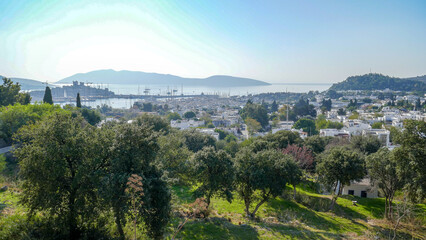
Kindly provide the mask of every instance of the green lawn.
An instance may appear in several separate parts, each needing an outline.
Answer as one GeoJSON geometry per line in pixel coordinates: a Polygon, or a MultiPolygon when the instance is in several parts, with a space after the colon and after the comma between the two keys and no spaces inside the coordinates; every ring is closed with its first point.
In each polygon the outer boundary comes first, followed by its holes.
{"type": "MultiPolygon", "coordinates": [[[[177,234],[176,239],[289,239],[365,239],[386,238],[389,231],[382,220],[384,205],[384,199],[375,199],[359,198],[351,196],[344,196],[338,199],[335,211],[327,211],[330,203],[330,196],[317,194],[302,185],[298,190],[297,201],[292,200],[291,187],[287,197],[279,197],[270,201],[262,206],[257,213],[258,220],[250,220],[245,217],[243,202],[236,196],[231,204],[222,199],[214,198],[211,205],[212,213],[208,219],[192,219],[188,221],[181,231],[177,234]],[[353,199],[358,202],[357,207],[352,204],[353,199]]],[[[25,215],[26,209],[19,204],[19,189],[13,189],[0,193],[0,240],[3,233],[9,236],[16,236],[16,239],[26,239],[21,234],[25,232],[25,215]]],[[[173,202],[176,211],[184,209],[195,200],[192,195],[192,188],[175,185],[172,189],[174,195],[173,202]]],[[[402,228],[399,239],[422,239],[426,232],[424,223],[422,228],[410,233],[410,229],[402,228]]],[[[171,239],[174,232],[184,219],[174,216],[168,228],[166,239],[171,239]]],[[[129,223],[124,230],[130,238],[132,231],[132,227],[129,223]]],[[[116,232],[112,218],[108,227],[111,232],[116,232]]],[[[418,210],[426,214],[426,206],[422,204],[418,210]]],[[[426,223],[423,213],[423,218],[419,218],[421,222],[426,223]]],[[[139,239],[148,239],[140,235],[139,239]]]]}
{"type": "MultiPolygon", "coordinates": [[[[330,196],[317,194],[304,188],[298,188],[297,202],[279,197],[263,205],[257,213],[258,221],[251,221],[244,217],[244,204],[237,196],[231,204],[225,200],[216,198],[212,200],[213,214],[206,220],[193,220],[188,222],[177,236],[178,239],[368,239],[372,239],[376,236],[383,237],[388,233],[388,229],[378,225],[370,224],[375,220],[382,222],[384,199],[380,198],[374,199],[361,198],[350,196],[344,196],[338,199],[336,207],[333,212],[328,211],[330,196]],[[352,204],[354,200],[358,202],[356,207],[352,204]]],[[[174,186],[173,191],[177,194],[180,205],[193,201],[190,188],[174,186]]],[[[414,239],[420,239],[425,229],[420,233],[413,234],[414,239]]],[[[403,233],[407,238],[411,239],[411,235],[403,233]]],[[[426,209],[422,209],[426,214],[426,209]]]]}

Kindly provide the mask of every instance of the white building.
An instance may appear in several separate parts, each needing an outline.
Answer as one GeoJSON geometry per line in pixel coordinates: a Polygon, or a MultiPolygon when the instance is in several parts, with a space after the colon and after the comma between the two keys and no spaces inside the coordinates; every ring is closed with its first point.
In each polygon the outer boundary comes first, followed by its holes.
{"type": "Polygon", "coordinates": [[[378,188],[370,183],[370,180],[367,178],[365,178],[358,182],[353,182],[348,186],[344,186],[342,192],[343,195],[351,195],[359,197],[370,198],[377,198],[378,196],[378,188]]]}
{"type": "Polygon", "coordinates": [[[214,129],[208,128],[206,129],[197,129],[199,132],[207,134],[213,136],[218,142],[219,138],[219,133],[215,132],[214,129]]]}
{"type": "Polygon", "coordinates": [[[352,136],[357,135],[361,135],[363,130],[367,130],[372,128],[371,127],[370,124],[364,123],[362,121],[358,120],[347,120],[343,122],[344,126],[343,130],[344,130],[350,133],[352,136]]]}
{"type": "Polygon", "coordinates": [[[350,134],[349,132],[345,130],[331,129],[320,129],[320,136],[322,137],[326,137],[330,136],[331,137],[335,137],[350,138],[350,134]]]}
{"type": "Polygon", "coordinates": [[[186,129],[199,127],[205,125],[205,122],[203,121],[196,121],[191,119],[189,120],[171,120],[170,125],[171,123],[171,127],[180,129],[184,130],[186,129]]]}
{"type": "Polygon", "coordinates": [[[367,130],[363,130],[362,135],[365,136],[376,136],[380,140],[383,145],[384,146],[388,147],[390,144],[390,131],[389,131],[385,129],[369,129],[367,130]]]}

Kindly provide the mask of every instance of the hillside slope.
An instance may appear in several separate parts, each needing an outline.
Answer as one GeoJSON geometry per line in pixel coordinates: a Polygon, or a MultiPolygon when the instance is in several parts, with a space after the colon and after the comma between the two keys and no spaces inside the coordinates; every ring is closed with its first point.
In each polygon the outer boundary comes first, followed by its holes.
{"type": "Polygon", "coordinates": [[[426,83],[421,81],[411,80],[412,79],[420,79],[420,77],[403,79],[404,78],[399,78],[387,76],[380,74],[374,74],[370,73],[365,75],[348,77],[345,81],[339,83],[333,84],[330,88],[330,90],[342,91],[343,90],[383,90],[388,89],[396,91],[426,91],[426,83]]]}

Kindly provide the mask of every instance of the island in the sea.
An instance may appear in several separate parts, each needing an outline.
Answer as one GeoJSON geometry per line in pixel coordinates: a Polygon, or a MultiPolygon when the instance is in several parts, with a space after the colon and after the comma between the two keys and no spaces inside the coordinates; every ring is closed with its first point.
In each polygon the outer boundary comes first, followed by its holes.
{"type": "Polygon", "coordinates": [[[79,73],[63,79],[57,82],[61,84],[69,84],[75,81],[88,82],[96,84],[130,84],[153,85],[173,85],[196,86],[227,87],[237,87],[271,85],[268,83],[263,81],[247,78],[238,77],[223,75],[216,75],[205,78],[187,78],[168,74],[150,73],[138,71],[129,71],[125,70],[119,71],[110,69],[106,70],[98,70],[85,73],[79,73]]]}

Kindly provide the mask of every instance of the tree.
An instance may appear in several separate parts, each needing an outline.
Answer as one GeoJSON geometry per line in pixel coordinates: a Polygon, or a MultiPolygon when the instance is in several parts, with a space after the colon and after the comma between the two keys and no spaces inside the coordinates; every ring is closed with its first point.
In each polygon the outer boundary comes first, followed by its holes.
{"type": "Polygon", "coordinates": [[[240,111],[240,115],[245,122],[247,118],[250,118],[256,120],[262,127],[266,127],[269,123],[268,119],[267,110],[261,105],[252,103],[251,101],[248,101],[244,108],[240,111]]]}
{"type": "Polygon", "coordinates": [[[256,132],[260,131],[262,128],[261,124],[257,121],[254,119],[250,118],[246,118],[245,122],[247,126],[248,130],[248,131],[251,137],[255,132],[256,132]]]}
{"type": "Polygon", "coordinates": [[[271,112],[277,112],[278,110],[278,105],[275,100],[274,100],[271,106],[271,112]]]}
{"type": "Polygon", "coordinates": [[[51,91],[50,87],[46,86],[45,93],[43,99],[43,103],[53,104],[53,100],[51,91]]]}
{"type": "Polygon", "coordinates": [[[303,119],[300,119],[295,123],[293,127],[296,129],[303,129],[303,131],[308,133],[308,136],[310,136],[318,134],[318,131],[316,130],[315,121],[310,119],[305,118],[301,118],[303,119]]]}
{"type": "Polygon", "coordinates": [[[281,149],[285,148],[289,145],[294,144],[298,144],[302,142],[302,140],[299,135],[298,133],[292,131],[282,130],[280,131],[279,131],[274,134],[269,134],[264,137],[264,140],[269,143],[270,147],[274,149],[281,149]]]}
{"type": "Polygon", "coordinates": [[[160,169],[161,169],[165,172],[165,176],[173,182],[186,183],[190,179],[188,159],[190,159],[192,153],[187,147],[185,143],[185,139],[180,131],[175,130],[166,135],[161,136],[158,138],[159,150],[156,156],[156,161],[155,165],[160,169]]]}
{"type": "Polygon", "coordinates": [[[323,108],[327,111],[330,111],[332,107],[332,100],[330,99],[327,100],[323,99],[321,107],[321,108],[325,107],[323,108]]]}
{"type": "Polygon", "coordinates": [[[53,217],[57,216],[57,220],[66,224],[70,239],[77,239],[79,234],[79,223],[91,223],[98,215],[99,208],[95,190],[94,173],[104,163],[96,160],[100,156],[98,151],[100,147],[94,139],[97,130],[86,123],[82,117],[72,117],[70,113],[56,113],[51,116],[30,126],[25,126],[16,136],[17,145],[14,154],[19,159],[20,173],[23,182],[22,187],[23,191],[21,199],[22,203],[30,209],[30,214],[41,211],[53,217]]]}
{"type": "Polygon", "coordinates": [[[377,152],[382,146],[381,142],[380,141],[377,137],[373,136],[353,136],[351,139],[351,144],[352,148],[358,150],[362,153],[368,155],[377,152]]]}
{"type": "Polygon", "coordinates": [[[186,130],[182,131],[183,136],[185,139],[185,143],[189,150],[195,153],[202,149],[203,147],[210,146],[215,146],[216,139],[215,139],[211,136],[200,132],[195,129],[189,129],[191,130],[186,130]]]}
{"type": "Polygon", "coordinates": [[[92,125],[95,125],[101,121],[101,117],[99,113],[95,110],[93,110],[86,108],[82,108],[81,110],[81,114],[88,123],[92,125]]]}
{"type": "Polygon", "coordinates": [[[287,119],[290,121],[295,121],[297,120],[297,116],[294,112],[288,105],[285,105],[278,110],[280,114],[279,115],[280,120],[283,121],[287,121],[287,119]],[[287,111],[288,113],[288,118],[287,117],[287,111]],[[288,107],[288,111],[287,110],[288,107]]]}
{"type": "Polygon", "coordinates": [[[316,167],[316,171],[320,177],[320,180],[327,186],[332,186],[332,202],[329,209],[333,209],[338,197],[342,194],[342,190],[345,185],[349,185],[351,181],[357,181],[362,179],[365,175],[364,163],[363,159],[357,152],[346,149],[343,147],[334,147],[327,153],[321,158],[316,167]]]}
{"type": "Polygon", "coordinates": [[[311,149],[314,154],[317,155],[323,152],[332,137],[322,137],[318,135],[314,135],[306,138],[305,137],[304,144],[307,148],[311,149]]]}
{"type": "Polygon", "coordinates": [[[234,177],[233,164],[230,155],[222,150],[217,151],[212,147],[206,147],[195,154],[191,160],[192,170],[191,170],[194,181],[199,184],[195,192],[196,195],[206,197],[207,207],[210,205],[211,198],[215,195],[225,198],[228,202],[232,202],[232,194],[234,177]]]}
{"type": "Polygon", "coordinates": [[[406,191],[411,201],[416,202],[421,202],[426,196],[426,129],[426,121],[405,120],[404,125],[405,129],[394,137],[395,142],[401,144],[401,147],[395,148],[393,153],[397,161],[398,169],[397,173],[404,180],[404,191],[406,191]]]}
{"type": "Polygon", "coordinates": [[[123,228],[126,223],[126,216],[130,207],[130,197],[126,194],[127,180],[132,174],[136,174],[142,177],[142,183],[144,187],[144,194],[141,200],[145,203],[139,207],[139,217],[143,218],[149,232],[153,238],[157,238],[162,235],[164,228],[168,221],[170,210],[170,193],[166,183],[161,179],[162,173],[152,164],[155,160],[156,154],[159,148],[157,142],[158,134],[152,131],[151,126],[134,124],[121,124],[111,127],[107,126],[103,129],[107,137],[111,142],[102,144],[104,150],[107,154],[108,158],[108,162],[106,166],[103,170],[104,181],[102,183],[102,195],[105,203],[113,209],[116,225],[121,237],[124,238],[123,228]]]}
{"type": "Polygon", "coordinates": [[[14,104],[16,105],[5,107],[0,107],[0,138],[3,138],[8,144],[12,144],[12,137],[22,126],[32,124],[55,112],[64,112],[65,110],[61,109],[60,106],[56,106],[48,104],[32,104],[26,105],[14,104]]]}
{"type": "Polygon", "coordinates": [[[170,129],[170,125],[163,117],[155,115],[149,114],[144,113],[136,118],[134,121],[137,125],[144,125],[150,127],[156,132],[162,132],[160,133],[165,134],[169,133],[170,129]]]}
{"type": "Polygon", "coordinates": [[[294,105],[293,109],[294,113],[298,116],[309,116],[316,117],[316,111],[314,106],[310,104],[309,105],[309,100],[306,100],[306,101],[302,98],[294,105]]]}
{"type": "Polygon", "coordinates": [[[15,103],[19,103],[23,105],[27,105],[31,102],[31,98],[29,93],[20,93],[21,87],[19,83],[14,84],[12,80],[7,78],[3,77],[3,83],[0,87],[0,107],[3,106],[14,105],[15,103]]]}
{"type": "Polygon", "coordinates": [[[291,157],[283,154],[275,150],[264,150],[254,153],[250,148],[246,147],[237,153],[234,161],[237,191],[244,202],[245,206],[245,211],[248,217],[255,218],[255,215],[261,205],[273,198],[281,194],[290,178],[288,170],[289,169],[290,161],[293,161],[291,157]],[[250,210],[253,204],[256,204],[253,210],[250,210]]]}
{"type": "Polygon", "coordinates": [[[179,113],[174,112],[170,112],[167,116],[167,118],[169,121],[174,120],[180,120],[182,119],[180,115],[179,114],[179,113]]]}
{"type": "Polygon", "coordinates": [[[381,129],[383,125],[383,123],[381,122],[376,122],[371,125],[372,129],[381,129]]]}
{"type": "Polygon", "coordinates": [[[82,107],[81,104],[80,94],[78,93],[77,92],[76,106],[77,108],[81,108],[82,107]]]}
{"type": "Polygon", "coordinates": [[[195,118],[196,116],[196,114],[194,112],[190,111],[189,112],[185,112],[184,114],[184,118],[189,119],[195,118]]]}
{"type": "Polygon", "coordinates": [[[393,201],[394,196],[397,190],[401,189],[403,185],[401,180],[397,173],[397,160],[387,148],[382,148],[377,152],[370,155],[366,158],[366,165],[371,182],[377,185],[380,189],[385,197],[385,217],[388,219],[392,219],[393,213],[392,209],[393,201]]]}
{"type": "Polygon", "coordinates": [[[292,156],[300,168],[307,170],[312,170],[314,162],[314,157],[311,150],[308,148],[304,146],[299,146],[295,144],[291,144],[293,145],[289,145],[284,149],[282,150],[283,154],[287,154],[292,156]]]}
{"type": "Polygon", "coordinates": [[[337,112],[338,115],[341,116],[345,116],[346,115],[346,111],[342,108],[339,108],[337,112]]]}

